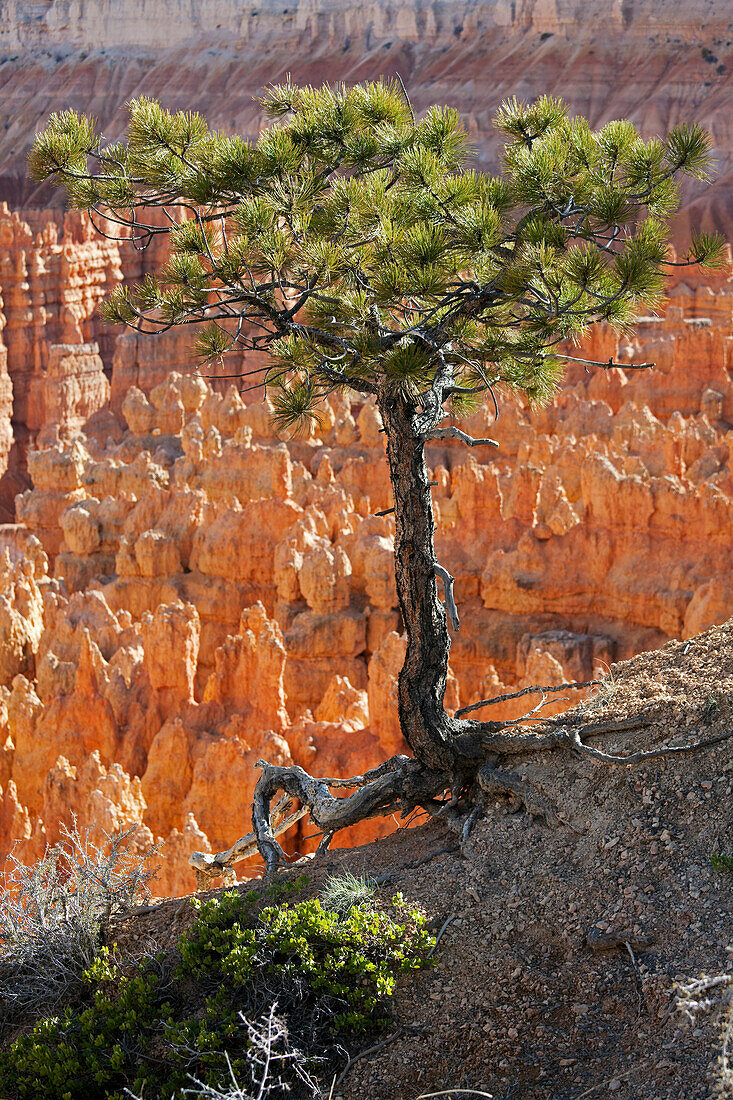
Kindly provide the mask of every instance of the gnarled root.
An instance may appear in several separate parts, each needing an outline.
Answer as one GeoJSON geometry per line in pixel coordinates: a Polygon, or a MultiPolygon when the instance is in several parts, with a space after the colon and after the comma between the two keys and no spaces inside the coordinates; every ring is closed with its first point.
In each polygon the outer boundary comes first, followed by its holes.
{"type": "Polygon", "coordinates": [[[535,792],[531,785],[520,779],[517,775],[499,770],[487,764],[480,769],[477,775],[478,783],[485,794],[493,794],[499,792],[512,794],[520,805],[532,816],[542,817],[548,825],[554,826],[558,824],[558,817],[552,805],[535,792]]]}
{"type": "MultiPolygon", "coordinates": [[[[236,876],[233,868],[234,864],[258,854],[259,850],[256,835],[252,832],[237,840],[230,849],[214,854],[193,851],[188,861],[196,873],[197,891],[212,889],[215,881],[221,880],[222,885],[227,886],[236,884],[236,876]]],[[[308,813],[308,806],[303,806],[293,812],[293,800],[285,793],[271,810],[271,826],[274,836],[280,836],[308,813]]]]}
{"type": "Polygon", "coordinates": [[[399,810],[404,816],[423,800],[431,798],[445,789],[445,776],[425,770],[416,760],[403,756],[395,756],[377,768],[348,780],[312,778],[299,766],[283,767],[261,762],[262,772],[255,789],[253,805],[253,827],[268,873],[274,872],[284,859],[284,853],[274,834],[270,821],[270,801],[278,791],[284,791],[307,808],[313,823],[325,833],[318,850],[324,850],[335,832],[363,820],[399,810]],[[329,788],[358,788],[346,797],[333,797],[329,788]]]}
{"type": "Polygon", "coordinates": [[[264,859],[267,874],[274,872],[286,858],[277,838],[307,814],[324,835],[317,852],[326,850],[334,834],[339,830],[366,819],[398,811],[404,816],[424,801],[428,801],[445,789],[446,781],[444,775],[424,769],[414,758],[396,755],[378,767],[362,775],[346,779],[312,777],[298,766],[282,767],[259,760],[262,772],[255,789],[253,804],[253,832],[239,839],[229,850],[213,854],[194,852],[189,860],[197,875],[197,889],[211,888],[215,879],[232,880],[234,863],[260,853],[264,859]],[[337,788],[354,790],[347,797],[334,797],[330,791],[337,788]],[[281,791],[283,795],[272,808],[272,799],[281,791]],[[300,807],[293,811],[294,800],[300,807]]]}
{"type": "Polygon", "coordinates": [[[497,792],[511,793],[531,815],[543,817],[548,825],[569,824],[560,818],[553,807],[517,775],[500,767],[512,758],[539,751],[562,749],[605,765],[627,767],[666,756],[698,751],[733,737],[733,730],[681,745],[665,745],[624,755],[603,752],[586,744],[585,738],[654,726],[659,719],[651,707],[637,716],[589,721],[590,715],[574,712],[543,720],[539,726],[522,728],[513,723],[462,721],[456,724],[454,773],[429,769],[413,758],[398,755],[363,775],[348,779],[314,778],[298,766],[284,767],[260,761],[262,772],[255,789],[253,805],[253,832],[237,841],[228,851],[211,854],[193,853],[189,861],[196,871],[199,889],[209,888],[216,877],[232,881],[234,863],[260,852],[268,874],[275,872],[286,857],[277,838],[307,813],[324,835],[317,852],[326,850],[335,832],[366,819],[398,811],[404,817],[417,807],[423,807],[432,815],[439,815],[466,839],[488,796],[497,792]],[[331,791],[339,788],[353,791],[345,797],[334,796],[331,791]],[[440,800],[447,790],[451,792],[450,800],[440,800]],[[271,800],[280,793],[274,808],[271,800]]]}

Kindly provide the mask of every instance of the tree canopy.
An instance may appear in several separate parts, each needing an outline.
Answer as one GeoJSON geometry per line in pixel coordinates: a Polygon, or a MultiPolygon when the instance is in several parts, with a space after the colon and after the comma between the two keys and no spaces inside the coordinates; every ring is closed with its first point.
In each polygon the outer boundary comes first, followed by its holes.
{"type": "MultiPolygon", "coordinates": [[[[297,428],[316,416],[319,403],[332,389],[344,387],[368,394],[387,386],[418,402],[438,373],[448,385],[443,397],[457,403],[506,386],[541,401],[554,390],[563,368],[560,346],[600,320],[621,328],[660,300],[669,253],[667,220],[679,203],[678,175],[705,176],[710,166],[709,138],[699,126],[682,124],[663,139],[643,140],[629,121],[612,121],[596,133],[559,100],[545,96],[528,106],[513,98],[502,105],[494,121],[506,137],[501,176],[491,176],[470,167],[474,155],[457,111],[433,106],[418,120],[400,84],[378,81],[351,88],[272,86],[260,102],[271,123],[254,142],[212,131],[198,113],[170,112],[145,96],[131,101],[127,140],[106,144],[91,120],[71,110],[51,116],[47,129],[37,137],[29,162],[35,178],[63,183],[73,205],[126,226],[138,248],[162,233],[170,237],[170,257],[161,271],[114,292],[103,308],[106,318],[155,334],[179,325],[199,326],[195,349],[202,360],[216,360],[236,346],[268,350],[271,359],[261,378],[274,403],[276,423],[297,428]]],[[[694,238],[686,262],[715,262],[723,241],[703,233],[694,238]]]]}

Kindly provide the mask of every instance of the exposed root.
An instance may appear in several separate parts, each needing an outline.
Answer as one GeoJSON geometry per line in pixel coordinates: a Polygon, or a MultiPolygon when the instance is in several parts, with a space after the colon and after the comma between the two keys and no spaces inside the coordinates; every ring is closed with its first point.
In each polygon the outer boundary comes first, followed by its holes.
{"type": "Polygon", "coordinates": [[[676,746],[665,745],[653,750],[646,750],[621,756],[602,752],[583,743],[580,733],[577,729],[567,731],[566,741],[571,750],[579,755],[585,755],[604,763],[625,766],[635,765],[651,759],[667,756],[692,752],[720,743],[733,737],[733,730],[721,734],[714,737],[701,740],[686,745],[676,746]]]}
{"type": "Polygon", "coordinates": [[[461,840],[463,844],[468,840],[474,825],[484,807],[484,800],[477,798],[474,806],[463,822],[463,826],[461,832],[461,840]]]}
{"type": "Polygon", "coordinates": [[[286,859],[270,822],[270,800],[281,790],[295,798],[307,809],[313,822],[329,838],[338,830],[374,816],[379,816],[398,810],[407,813],[420,803],[420,797],[431,797],[443,787],[440,776],[423,771],[417,761],[405,756],[394,756],[376,769],[346,781],[314,778],[298,766],[283,767],[261,762],[262,772],[255,789],[253,805],[253,824],[259,849],[265,861],[267,872],[272,873],[286,859]],[[357,787],[354,793],[344,798],[333,797],[329,787],[357,787]]]}
{"type": "MultiPolygon", "coordinates": [[[[189,858],[189,863],[196,872],[197,890],[201,891],[213,888],[214,880],[221,879],[224,886],[236,885],[236,878],[233,868],[235,863],[259,854],[259,850],[255,833],[252,832],[241,838],[228,850],[214,854],[194,851],[189,858]]],[[[292,799],[285,794],[272,809],[272,823],[274,836],[279,836],[307,814],[308,810],[305,806],[289,814],[293,804],[292,799]]]]}
{"type": "Polygon", "coordinates": [[[461,721],[455,723],[455,765],[451,772],[428,769],[412,757],[396,756],[365,774],[348,779],[314,778],[298,766],[282,767],[259,761],[262,772],[255,789],[253,805],[253,832],[237,841],[229,850],[215,854],[193,853],[189,861],[196,871],[199,889],[210,888],[213,878],[233,879],[233,864],[259,852],[270,875],[287,859],[277,838],[307,813],[323,834],[317,854],[326,850],[336,832],[366,819],[398,811],[403,818],[419,807],[442,819],[465,841],[483,809],[487,796],[500,792],[510,793],[529,814],[543,818],[551,827],[566,823],[547,800],[538,795],[528,783],[499,765],[511,758],[540,751],[561,749],[602,764],[626,767],[667,756],[698,751],[733,738],[733,730],[682,745],[670,745],[624,754],[608,753],[585,744],[584,738],[622,731],[640,730],[656,724],[660,717],[649,710],[632,717],[603,719],[588,723],[580,711],[544,720],[540,726],[520,728],[514,723],[461,721]],[[343,797],[333,796],[331,790],[341,788],[353,792],[343,797]],[[440,801],[448,789],[452,797],[440,801]],[[272,809],[271,802],[280,793],[280,798],[272,809]],[[300,808],[292,810],[296,799],[300,808]]]}
{"type": "Polygon", "coordinates": [[[485,764],[479,771],[477,777],[478,782],[485,794],[493,794],[497,792],[508,792],[512,794],[531,816],[537,816],[542,818],[551,826],[556,826],[558,822],[557,814],[549,802],[537,794],[530,785],[512,773],[504,772],[485,764]]]}

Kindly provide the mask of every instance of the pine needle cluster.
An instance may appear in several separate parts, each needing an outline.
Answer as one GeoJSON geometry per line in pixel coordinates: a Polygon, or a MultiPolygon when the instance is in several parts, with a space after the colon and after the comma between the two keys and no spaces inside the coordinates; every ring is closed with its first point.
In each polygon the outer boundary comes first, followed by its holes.
{"type": "MultiPolygon", "coordinates": [[[[170,240],[170,258],[157,274],[116,290],[103,306],[106,319],[155,334],[183,324],[198,327],[194,350],[203,362],[217,361],[235,346],[269,350],[271,361],[260,382],[270,391],[279,427],[305,428],[328,393],[341,387],[369,394],[396,387],[416,404],[439,370],[451,369],[456,402],[499,386],[519,390],[535,401],[548,399],[562,374],[562,347],[599,320],[623,329],[642,311],[658,307],[670,256],[668,222],[679,204],[678,177],[704,178],[710,167],[710,138],[699,126],[682,124],[663,139],[644,141],[629,121],[613,121],[597,132],[556,98],[544,97],[529,105],[512,98],[501,106],[494,121],[505,137],[502,176],[492,177],[471,166],[474,154],[457,112],[436,106],[417,119],[400,85],[382,80],[350,87],[299,87],[289,82],[271,88],[260,103],[270,122],[254,143],[213,131],[195,112],[170,112],[145,96],[132,101],[126,140],[105,145],[92,120],[71,110],[51,116],[30,157],[33,176],[63,184],[72,204],[125,226],[140,247],[164,233],[170,240]]],[[[684,263],[720,263],[723,240],[706,234],[695,237],[684,263]]]]}

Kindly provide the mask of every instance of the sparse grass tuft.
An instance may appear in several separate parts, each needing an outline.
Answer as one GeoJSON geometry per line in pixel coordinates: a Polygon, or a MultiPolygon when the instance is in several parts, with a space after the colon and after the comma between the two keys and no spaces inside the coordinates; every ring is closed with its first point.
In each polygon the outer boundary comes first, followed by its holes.
{"type": "Polygon", "coordinates": [[[365,876],[356,876],[349,872],[329,877],[321,896],[324,907],[332,910],[345,917],[353,906],[368,906],[373,903],[375,894],[373,887],[365,876]]]}

